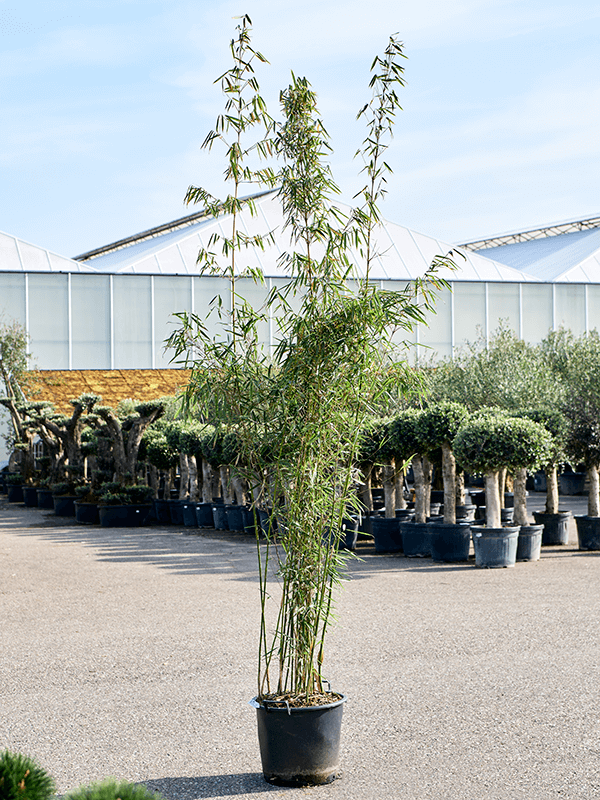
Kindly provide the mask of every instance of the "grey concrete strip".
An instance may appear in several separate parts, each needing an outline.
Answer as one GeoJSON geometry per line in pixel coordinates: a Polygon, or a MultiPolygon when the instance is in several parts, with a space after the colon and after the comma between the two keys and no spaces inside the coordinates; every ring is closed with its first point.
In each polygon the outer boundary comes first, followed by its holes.
{"type": "Polygon", "coordinates": [[[338,605],[339,622],[332,635],[326,666],[334,688],[349,694],[343,726],[343,777],[328,787],[285,790],[262,782],[253,710],[246,704],[254,692],[258,603],[254,543],[240,535],[211,532],[192,536],[174,527],[123,530],[81,526],[44,512],[0,502],[0,745],[30,753],[57,779],[60,792],[109,775],[145,783],[169,799],[281,796],[417,800],[587,800],[600,794],[600,638],[600,553],[579,553],[574,546],[544,548],[541,561],[505,570],[478,570],[471,564],[449,565],[374,554],[373,547],[362,545],[362,561],[350,562],[349,579],[338,605]]]}

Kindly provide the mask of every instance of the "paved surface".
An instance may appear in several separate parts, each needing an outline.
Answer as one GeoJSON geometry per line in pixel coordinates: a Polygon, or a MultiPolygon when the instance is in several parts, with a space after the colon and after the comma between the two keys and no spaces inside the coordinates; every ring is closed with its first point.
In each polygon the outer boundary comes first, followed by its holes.
{"type": "MultiPolygon", "coordinates": [[[[470,564],[452,566],[394,556],[377,556],[369,546],[362,546],[363,561],[350,562],[348,582],[338,604],[339,621],[327,655],[332,686],[349,694],[343,725],[343,777],[328,787],[286,790],[262,782],[253,710],[247,704],[255,687],[255,639],[259,619],[254,543],[241,535],[208,532],[190,536],[175,527],[123,530],[82,527],[45,512],[7,504],[0,498],[0,745],[30,753],[57,778],[59,792],[110,775],[147,784],[169,800],[203,798],[313,797],[319,800],[389,798],[417,800],[589,800],[600,795],[600,553],[578,553],[574,545],[544,548],[541,560],[506,570],[479,570],[470,564]]],[[[577,511],[583,511],[584,498],[567,499],[577,511]]],[[[531,510],[543,503],[537,495],[530,500],[531,510]]]]}

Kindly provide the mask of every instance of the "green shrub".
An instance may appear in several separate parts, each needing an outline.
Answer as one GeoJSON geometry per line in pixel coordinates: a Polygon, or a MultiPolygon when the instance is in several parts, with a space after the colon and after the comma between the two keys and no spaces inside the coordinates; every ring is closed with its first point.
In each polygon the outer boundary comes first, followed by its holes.
{"type": "Polygon", "coordinates": [[[129,783],[125,781],[118,782],[114,779],[107,779],[107,780],[77,789],[65,796],[64,800],[164,800],[161,796],[151,791],[145,786],[138,784],[129,783]]]}
{"type": "Polygon", "coordinates": [[[153,492],[152,487],[144,485],[133,485],[135,486],[126,487],[125,495],[126,494],[128,503],[139,505],[140,504],[147,504],[152,502],[153,492]]]}
{"type": "Polygon", "coordinates": [[[13,474],[5,476],[5,481],[7,485],[14,485],[18,486],[23,484],[24,480],[23,476],[20,474],[13,474]]]}
{"type": "Polygon", "coordinates": [[[0,755],[0,800],[48,800],[53,794],[55,790],[54,780],[31,758],[20,753],[15,753],[5,750],[0,755]]]}
{"type": "Polygon", "coordinates": [[[71,496],[75,494],[75,485],[71,482],[65,482],[55,483],[51,485],[51,489],[54,496],[71,496]]]}

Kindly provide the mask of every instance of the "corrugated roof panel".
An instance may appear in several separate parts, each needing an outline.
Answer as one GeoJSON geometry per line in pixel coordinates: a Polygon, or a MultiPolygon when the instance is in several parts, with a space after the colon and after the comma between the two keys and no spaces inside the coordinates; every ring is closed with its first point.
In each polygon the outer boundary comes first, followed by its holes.
{"type": "Polygon", "coordinates": [[[583,261],[588,256],[600,248],[600,229],[591,229],[521,242],[512,243],[479,251],[483,255],[487,255],[499,262],[528,273],[543,281],[551,282],[559,278],[564,273],[583,261]]]}
{"type": "Polygon", "coordinates": [[[198,272],[193,264],[194,269],[190,269],[183,258],[182,253],[177,242],[175,242],[168,247],[158,252],[155,256],[158,262],[161,274],[190,274],[190,272],[198,272]]]}
{"type": "Polygon", "coordinates": [[[92,266],[80,263],[72,259],[51,252],[46,249],[30,243],[13,236],[0,232],[0,271],[39,272],[97,272],[92,266]]]}
{"type": "Polygon", "coordinates": [[[0,232],[0,271],[21,271],[23,270],[15,237],[10,236],[0,232]]]}

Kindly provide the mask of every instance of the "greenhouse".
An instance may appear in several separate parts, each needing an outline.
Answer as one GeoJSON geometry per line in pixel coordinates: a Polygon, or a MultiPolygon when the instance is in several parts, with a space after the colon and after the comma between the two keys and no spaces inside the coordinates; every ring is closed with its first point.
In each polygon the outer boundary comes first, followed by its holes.
{"type": "MultiPolygon", "coordinates": [[[[0,314],[19,321],[27,327],[36,366],[41,369],[152,369],[169,367],[170,355],[163,350],[164,341],[173,328],[172,312],[188,310],[204,315],[212,299],[225,286],[221,278],[198,275],[197,256],[199,249],[208,245],[211,233],[224,227],[224,219],[194,214],[72,258],[60,256],[6,234],[0,234],[0,314]]],[[[448,356],[465,340],[476,338],[478,330],[493,331],[501,318],[507,320],[518,335],[528,341],[538,342],[549,329],[564,326],[578,333],[600,326],[600,217],[471,243],[457,248],[456,271],[447,273],[453,292],[443,292],[428,327],[421,326],[414,332],[415,341],[441,356],[448,356]]],[[[424,274],[434,256],[446,254],[455,246],[386,221],[378,232],[379,259],[371,276],[383,287],[394,288],[424,274]]],[[[260,265],[267,279],[266,286],[258,286],[250,279],[240,279],[238,289],[258,308],[272,285],[285,280],[277,260],[289,244],[281,232],[283,219],[275,191],[256,197],[257,216],[242,214],[242,228],[247,234],[275,232],[274,245],[265,251],[248,248],[245,265],[260,265]]],[[[263,325],[264,342],[273,342],[277,330],[273,319],[263,325]]]]}

